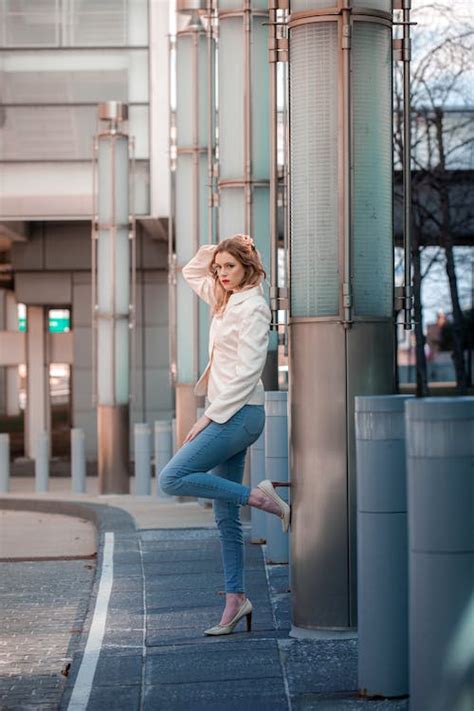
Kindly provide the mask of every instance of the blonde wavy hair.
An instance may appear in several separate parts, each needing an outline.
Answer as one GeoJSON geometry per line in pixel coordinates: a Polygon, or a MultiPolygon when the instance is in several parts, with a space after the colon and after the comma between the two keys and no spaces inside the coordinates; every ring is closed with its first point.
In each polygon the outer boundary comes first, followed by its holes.
{"type": "Polygon", "coordinates": [[[218,253],[226,252],[230,254],[243,265],[245,272],[243,277],[239,285],[239,290],[251,288],[259,284],[265,279],[267,275],[262,263],[261,257],[259,252],[256,248],[252,239],[248,235],[240,234],[236,234],[222,241],[217,245],[211,261],[209,265],[209,272],[214,280],[214,294],[216,302],[212,310],[213,315],[222,313],[232,293],[225,290],[219,280],[218,273],[215,262],[215,258],[218,253]]]}

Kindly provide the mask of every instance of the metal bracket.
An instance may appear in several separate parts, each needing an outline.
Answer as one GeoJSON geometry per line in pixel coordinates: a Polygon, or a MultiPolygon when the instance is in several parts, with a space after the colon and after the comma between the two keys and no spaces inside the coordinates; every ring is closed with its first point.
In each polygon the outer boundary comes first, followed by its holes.
{"type": "Polygon", "coordinates": [[[288,310],[289,306],[289,299],[288,288],[284,287],[277,287],[273,286],[275,287],[270,287],[270,306],[272,310],[288,310]]]}
{"type": "Polygon", "coordinates": [[[342,49],[351,49],[352,37],[352,25],[348,23],[343,25],[342,29],[341,46],[342,49]]]}
{"type": "Polygon", "coordinates": [[[411,61],[411,40],[409,39],[398,38],[393,40],[394,61],[411,61]]]}
{"type": "Polygon", "coordinates": [[[342,288],[343,286],[343,304],[344,308],[352,308],[353,304],[353,298],[351,285],[348,283],[343,283],[342,288]]]}
{"type": "Polygon", "coordinates": [[[288,55],[289,43],[288,38],[270,38],[268,46],[269,48],[269,62],[288,62],[288,55]]]}

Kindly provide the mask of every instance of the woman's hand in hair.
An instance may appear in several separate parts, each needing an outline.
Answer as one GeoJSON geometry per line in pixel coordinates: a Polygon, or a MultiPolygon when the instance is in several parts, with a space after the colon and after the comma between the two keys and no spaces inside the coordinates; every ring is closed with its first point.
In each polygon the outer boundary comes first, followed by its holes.
{"type": "Polygon", "coordinates": [[[183,444],[191,440],[202,430],[210,424],[213,421],[205,415],[202,415],[196,422],[191,429],[184,440],[183,444]]]}

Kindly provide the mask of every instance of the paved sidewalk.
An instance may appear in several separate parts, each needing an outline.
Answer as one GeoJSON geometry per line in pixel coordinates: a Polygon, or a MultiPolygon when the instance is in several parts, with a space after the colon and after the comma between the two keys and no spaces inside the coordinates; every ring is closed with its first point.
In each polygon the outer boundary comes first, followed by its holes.
{"type": "MultiPolygon", "coordinates": [[[[249,543],[249,528],[246,524],[246,573],[247,593],[254,606],[251,633],[245,632],[245,620],[241,621],[233,634],[221,637],[204,637],[203,630],[219,621],[224,603],[222,586],[223,575],[217,529],[150,530],[138,532],[136,536],[118,534],[115,538],[114,580],[103,646],[87,711],[101,711],[109,706],[118,711],[153,711],[160,709],[175,711],[231,711],[244,708],[250,711],[310,711],[349,711],[363,707],[377,711],[407,711],[407,701],[368,701],[357,698],[357,639],[300,640],[288,637],[290,626],[288,579],[288,565],[266,566],[264,555],[265,547],[249,543]]],[[[85,636],[76,654],[60,709],[66,711],[76,679],[85,643],[85,636]]]]}
{"type": "MultiPolygon", "coordinates": [[[[97,620],[93,616],[102,577],[105,533],[113,534],[113,568],[107,614],[102,609],[105,630],[87,704],[75,706],[74,710],[153,711],[231,711],[236,708],[254,711],[354,711],[361,708],[376,711],[408,711],[408,701],[371,701],[357,698],[357,638],[306,640],[290,638],[290,596],[287,565],[267,565],[264,546],[249,543],[250,524],[245,522],[247,594],[254,606],[251,633],[246,633],[243,619],[233,634],[220,637],[205,637],[203,630],[219,621],[224,604],[223,573],[218,535],[211,510],[194,503],[143,497],[112,497],[98,497],[91,493],[75,497],[56,484],[56,491],[37,495],[23,491],[0,497],[0,507],[56,510],[95,521],[97,528],[97,574],[82,561],[40,562],[34,573],[31,563],[0,564],[0,575],[9,566],[9,578],[0,601],[10,612],[13,626],[6,632],[3,652],[19,655],[13,685],[0,687],[8,692],[0,708],[10,711],[57,709],[68,711],[72,692],[84,683],[77,675],[91,660],[84,650],[97,620]],[[23,599],[14,596],[16,590],[23,590],[23,599]],[[63,666],[70,660],[70,671],[63,666]]],[[[6,677],[0,668],[2,685],[6,677]]]]}

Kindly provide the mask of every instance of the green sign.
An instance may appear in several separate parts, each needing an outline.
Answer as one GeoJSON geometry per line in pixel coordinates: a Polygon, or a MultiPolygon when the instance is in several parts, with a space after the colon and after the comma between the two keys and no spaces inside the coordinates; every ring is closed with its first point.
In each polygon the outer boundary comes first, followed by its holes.
{"type": "MultiPolygon", "coordinates": [[[[49,318],[49,332],[60,333],[66,332],[70,330],[70,318],[49,318]]],[[[18,322],[19,326],[18,325],[19,331],[26,331],[26,318],[22,318],[20,317],[18,322]]]]}

